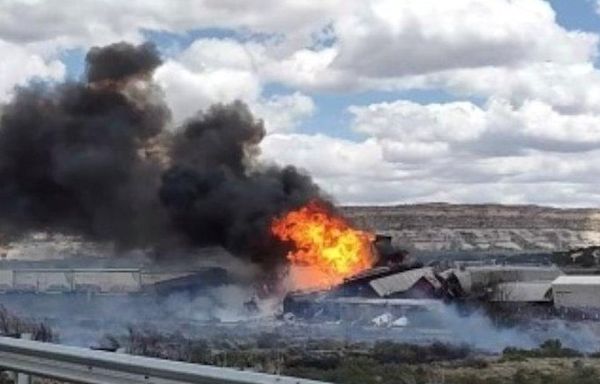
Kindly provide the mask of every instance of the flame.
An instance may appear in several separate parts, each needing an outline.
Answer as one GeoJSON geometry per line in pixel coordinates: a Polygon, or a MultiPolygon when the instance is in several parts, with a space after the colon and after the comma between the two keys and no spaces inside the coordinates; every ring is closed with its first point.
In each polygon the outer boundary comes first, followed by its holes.
{"type": "Polygon", "coordinates": [[[344,279],[371,267],[375,260],[371,247],[372,234],[351,228],[347,221],[340,217],[333,214],[321,203],[317,201],[312,201],[302,207],[289,212],[279,218],[274,219],[271,226],[271,231],[278,239],[291,243],[294,249],[288,253],[287,257],[291,264],[290,272],[295,289],[325,288],[341,283],[344,279]]]}

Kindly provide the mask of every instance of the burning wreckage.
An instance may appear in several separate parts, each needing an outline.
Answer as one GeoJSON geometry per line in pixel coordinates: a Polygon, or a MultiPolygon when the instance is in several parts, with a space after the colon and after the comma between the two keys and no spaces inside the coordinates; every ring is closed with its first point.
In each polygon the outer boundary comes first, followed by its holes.
{"type": "Polygon", "coordinates": [[[476,263],[471,265],[457,261],[450,268],[439,265],[424,265],[416,261],[405,251],[392,246],[391,237],[377,235],[372,244],[372,254],[376,255],[376,261],[372,267],[346,278],[340,283],[326,288],[299,290],[288,293],[283,302],[283,310],[287,319],[296,318],[306,321],[343,321],[359,324],[382,326],[407,326],[412,315],[419,317],[419,325],[424,326],[428,318],[434,323],[436,317],[443,316],[443,309],[448,303],[467,313],[476,309],[484,309],[491,316],[497,315],[525,319],[534,314],[545,317],[564,316],[572,318],[597,320],[600,316],[600,300],[596,294],[600,285],[600,276],[592,275],[577,276],[564,274],[556,265],[498,265],[490,263],[476,263]]]}

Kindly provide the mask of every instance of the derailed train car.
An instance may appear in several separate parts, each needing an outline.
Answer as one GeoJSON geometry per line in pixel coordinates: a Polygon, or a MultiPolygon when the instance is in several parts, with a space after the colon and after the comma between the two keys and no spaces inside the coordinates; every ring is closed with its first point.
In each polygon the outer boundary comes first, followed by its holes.
{"type": "Polygon", "coordinates": [[[552,283],[563,274],[558,268],[551,266],[532,267],[528,266],[501,266],[471,267],[438,271],[432,267],[416,266],[412,267],[378,268],[347,280],[343,283],[330,289],[316,292],[292,292],[284,299],[284,311],[306,319],[361,320],[385,313],[396,317],[428,312],[440,312],[440,308],[449,304],[455,304],[457,308],[466,310],[483,307],[501,311],[509,309],[515,314],[532,310],[550,314],[556,312],[553,306],[552,283]]]}
{"type": "MultiPolygon", "coordinates": [[[[424,266],[412,261],[405,253],[402,258],[396,258],[391,261],[386,258],[385,252],[377,266],[360,274],[346,280],[341,285],[317,292],[291,292],[284,301],[284,312],[306,319],[322,319],[359,321],[383,314],[392,318],[397,318],[416,313],[436,313],[443,306],[450,303],[455,304],[458,309],[468,311],[482,307],[491,312],[505,316],[507,312],[516,316],[534,313],[544,315],[554,316],[566,312],[564,308],[560,309],[555,305],[562,305],[565,294],[560,292],[561,298],[556,301],[553,292],[566,285],[560,283],[563,272],[555,265],[463,265],[459,263],[452,267],[424,266]]],[[[568,303],[578,303],[575,299],[569,297],[568,303]]],[[[590,278],[577,280],[590,283],[590,278]]],[[[600,279],[593,283],[600,285],[600,279]]]]}

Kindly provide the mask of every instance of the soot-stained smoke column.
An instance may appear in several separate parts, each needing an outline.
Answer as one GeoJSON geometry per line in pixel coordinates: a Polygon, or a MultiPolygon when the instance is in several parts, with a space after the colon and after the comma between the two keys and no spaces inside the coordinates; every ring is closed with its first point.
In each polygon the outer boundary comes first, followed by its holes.
{"type": "Polygon", "coordinates": [[[121,244],[140,244],[150,239],[162,229],[157,209],[158,203],[154,193],[160,182],[158,163],[141,158],[138,153],[140,147],[160,133],[170,113],[164,104],[151,102],[151,89],[142,90],[135,95],[126,95],[127,88],[133,90],[133,83],[148,83],[153,70],[160,62],[155,48],[149,44],[136,47],[125,44],[118,44],[103,48],[94,48],[86,56],[87,82],[69,82],[53,86],[38,85],[19,89],[14,99],[4,107],[0,123],[0,219],[5,232],[20,233],[34,229],[83,234],[102,240],[113,240],[121,244]]]}
{"type": "Polygon", "coordinates": [[[226,106],[218,105],[212,107],[204,114],[187,122],[175,137],[170,156],[175,165],[165,173],[160,193],[161,199],[170,212],[178,228],[191,239],[200,244],[221,244],[235,253],[249,254],[253,260],[262,264],[273,264],[282,253],[271,238],[269,231],[270,222],[276,215],[305,203],[319,195],[319,190],[309,177],[300,173],[294,168],[263,167],[257,162],[258,146],[265,134],[262,121],[256,121],[243,103],[237,102],[226,106]]]}
{"type": "Polygon", "coordinates": [[[18,235],[33,230],[41,230],[82,235],[94,240],[112,241],[122,247],[189,247],[220,244],[237,255],[270,267],[283,260],[283,253],[269,235],[268,228],[272,217],[322,195],[309,177],[290,167],[265,166],[258,162],[259,144],[265,134],[262,121],[255,119],[243,103],[216,105],[186,122],[172,133],[164,129],[171,117],[160,90],[152,81],[153,70],[162,63],[153,44],[134,45],[119,43],[91,50],[86,57],[86,80],[52,85],[34,85],[18,89],[13,100],[0,108],[0,230],[5,234],[18,235]]]}

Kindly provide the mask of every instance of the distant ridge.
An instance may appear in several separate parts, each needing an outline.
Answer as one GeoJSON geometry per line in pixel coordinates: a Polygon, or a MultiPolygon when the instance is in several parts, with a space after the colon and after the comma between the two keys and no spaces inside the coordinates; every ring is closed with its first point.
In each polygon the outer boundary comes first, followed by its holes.
{"type": "Polygon", "coordinates": [[[358,226],[378,232],[393,235],[395,243],[410,249],[432,251],[546,251],[564,250],[600,244],[600,208],[558,208],[533,205],[470,204],[424,203],[387,206],[345,206],[341,208],[345,215],[358,226]]]}

